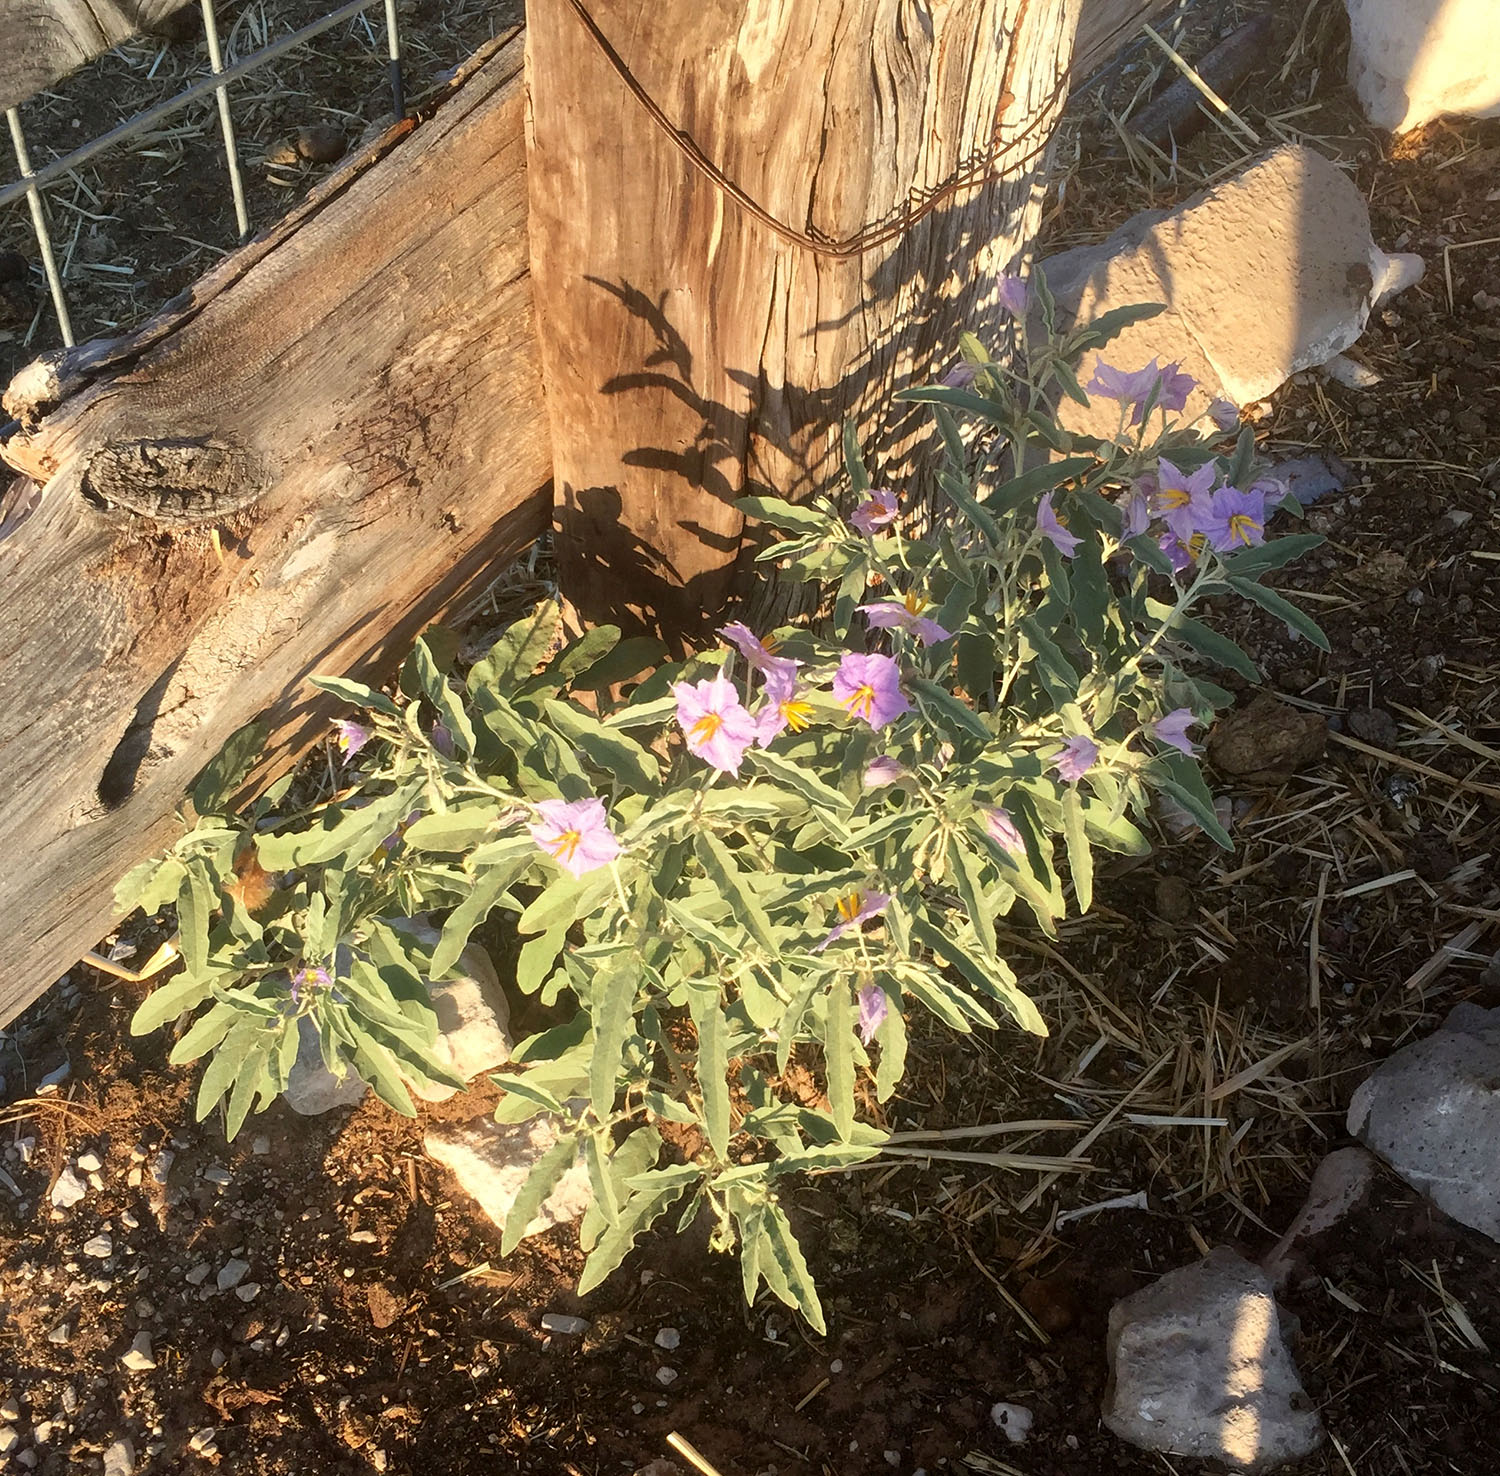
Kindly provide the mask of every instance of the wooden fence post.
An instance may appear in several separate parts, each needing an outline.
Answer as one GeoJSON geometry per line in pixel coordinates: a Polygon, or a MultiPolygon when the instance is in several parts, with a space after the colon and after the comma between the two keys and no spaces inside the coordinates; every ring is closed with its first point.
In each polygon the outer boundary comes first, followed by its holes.
{"type": "Polygon", "coordinates": [[[532,0],[527,9],[528,153],[532,271],[554,457],[558,557],[563,588],[587,619],[623,619],[674,635],[689,634],[717,612],[732,589],[743,523],[734,498],[765,489],[799,499],[837,483],[840,423],[852,416],[879,481],[904,488],[920,465],[928,422],[889,397],[952,363],[959,330],[997,327],[996,279],[1022,255],[1038,224],[1040,164],[1067,89],[1079,0],[855,0],[787,5],[778,0],[532,0]]]}

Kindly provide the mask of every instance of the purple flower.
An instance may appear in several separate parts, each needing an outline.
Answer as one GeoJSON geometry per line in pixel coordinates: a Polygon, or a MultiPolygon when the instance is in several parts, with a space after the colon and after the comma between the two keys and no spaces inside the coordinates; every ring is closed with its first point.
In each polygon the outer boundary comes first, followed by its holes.
{"type": "Polygon", "coordinates": [[[1064,782],[1075,783],[1092,767],[1097,759],[1099,751],[1097,744],[1087,736],[1076,735],[1067,739],[1054,759],[1054,766],[1058,775],[1064,782]]]}
{"type": "Polygon", "coordinates": [[[1181,372],[1177,362],[1161,368],[1154,357],[1145,367],[1133,372],[1121,371],[1097,359],[1092,379],[1084,387],[1089,394],[1115,400],[1132,408],[1131,426],[1139,425],[1144,417],[1146,403],[1156,394],[1155,406],[1169,412],[1180,412],[1197,383],[1192,377],[1181,372]]]}
{"type": "Polygon", "coordinates": [[[1188,546],[1169,529],[1159,536],[1158,545],[1170,561],[1173,575],[1180,574],[1192,566],[1193,558],[1188,546]]]}
{"type": "Polygon", "coordinates": [[[871,790],[887,786],[898,782],[909,774],[907,768],[894,759],[887,756],[876,756],[867,766],[864,772],[862,782],[864,790],[871,790]]]}
{"type": "Polygon", "coordinates": [[[1263,490],[1242,491],[1233,487],[1224,487],[1212,493],[1197,522],[1197,528],[1219,552],[1258,546],[1263,542],[1265,514],[1263,490]]]}
{"type": "Polygon", "coordinates": [[[1042,534],[1047,537],[1064,557],[1071,558],[1082,541],[1079,537],[1070,533],[1052,507],[1053,492],[1048,492],[1040,500],[1037,512],[1037,527],[1042,534]]]}
{"type": "Polygon", "coordinates": [[[1187,729],[1196,725],[1197,720],[1189,708],[1177,708],[1151,724],[1152,732],[1157,739],[1189,756],[1195,753],[1194,746],[1187,736],[1187,729]]]}
{"type": "Polygon", "coordinates": [[[405,820],[398,825],[397,829],[385,838],[381,844],[383,850],[390,854],[394,853],[403,842],[405,833],[424,812],[420,809],[415,809],[408,814],[405,820]]]}
{"type": "Polygon", "coordinates": [[[821,952],[849,930],[859,928],[864,921],[882,912],[890,901],[890,894],[872,891],[856,890],[839,899],[837,906],[839,921],[819,944],[815,945],[814,952],[821,952]]]}
{"type": "Polygon", "coordinates": [[[622,852],[621,844],[609,828],[607,813],[602,801],[593,797],[570,802],[561,800],[543,801],[537,805],[538,821],[527,828],[538,845],[576,878],[611,862],[622,852]]]}
{"type": "Polygon", "coordinates": [[[976,367],[961,359],[944,373],[939,382],[942,386],[957,389],[967,389],[974,383],[978,372],[976,367]]]}
{"type": "Polygon", "coordinates": [[[776,655],[776,644],[774,640],[761,641],[743,623],[731,622],[718,632],[735,645],[750,667],[764,675],[769,683],[774,673],[790,679],[794,677],[798,667],[797,661],[776,655]]]}
{"type": "Polygon", "coordinates": [[[745,752],[756,740],[758,733],[756,720],[743,706],[732,682],[721,675],[695,684],[677,682],[672,689],[677,701],[677,720],[685,735],[689,751],[721,771],[737,774],[745,752]]]}
{"type": "Polygon", "coordinates": [[[1029,292],[1028,285],[1024,278],[1014,275],[1003,275],[999,282],[999,299],[1002,306],[1014,317],[1021,318],[1026,314],[1029,303],[1029,292]]]}
{"type": "Polygon", "coordinates": [[[877,731],[898,716],[910,710],[910,705],[900,689],[898,664],[887,655],[850,653],[843,657],[833,680],[833,695],[850,714],[863,720],[877,731]]]}
{"type": "Polygon", "coordinates": [[[1022,854],[1025,849],[1025,842],[1008,811],[1001,807],[994,807],[984,813],[984,822],[985,830],[992,840],[1004,850],[1012,854],[1022,854]]]}
{"type": "Polygon", "coordinates": [[[300,1007],[305,993],[309,990],[319,988],[332,988],[333,980],[327,969],[320,967],[308,968],[304,967],[291,976],[289,991],[293,1004],[300,1007]]]}
{"type": "Polygon", "coordinates": [[[868,1047],[887,1015],[888,1003],[884,991],[872,985],[861,987],[858,993],[858,1027],[862,1043],[868,1047]]]}
{"type": "Polygon", "coordinates": [[[922,613],[930,606],[915,594],[909,594],[903,599],[891,598],[859,606],[859,611],[865,615],[870,626],[879,629],[898,628],[916,637],[924,647],[950,638],[952,633],[943,628],[938,622],[922,613]]]}
{"type": "Polygon", "coordinates": [[[455,746],[452,736],[444,725],[440,722],[434,724],[430,735],[433,748],[443,757],[451,759],[455,757],[455,746]]]}
{"type": "Polygon", "coordinates": [[[1188,545],[1207,506],[1207,497],[1218,475],[1216,464],[1211,460],[1189,476],[1164,457],[1158,461],[1158,487],[1153,510],[1161,516],[1178,540],[1188,545]]]}
{"type": "Polygon", "coordinates": [[[373,738],[373,728],[353,720],[338,720],[333,725],[336,731],[336,744],[344,752],[347,757],[352,759],[373,738]]]}
{"type": "Polygon", "coordinates": [[[1237,406],[1225,399],[1215,397],[1207,408],[1207,416],[1221,432],[1228,433],[1237,429],[1240,423],[1240,415],[1237,406]]]}
{"type": "Polygon", "coordinates": [[[1156,487],[1155,478],[1143,477],[1136,483],[1122,505],[1123,524],[1121,537],[1127,540],[1144,534],[1149,526],[1152,514],[1152,500],[1156,487]]]}
{"type": "Polygon", "coordinates": [[[810,724],[815,713],[814,706],[799,693],[794,674],[772,671],[766,675],[766,702],[755,715],[758,745],[765,748],[777,736],[788,728],[795,733],[803,732],[810,724]]]}
{"type": "Polygon", "coordinates": [[[899,510],[896,495],[889,490],[872,488],[866,501],[861,504],[849,518],[850,524],[867,537],[873,537],[876,529],[885,527],[896,519],[899,510]]]}
{"type": "Polygon", "coordinates": [[[1161,386],[1156,406],[1167,413],[1178,414],[1184,410],[1188,398],[1198,383],[1193,377],[1181,371],[1179,364],[1175,362],[1165,366],[1162,371],[1161,386]]]}

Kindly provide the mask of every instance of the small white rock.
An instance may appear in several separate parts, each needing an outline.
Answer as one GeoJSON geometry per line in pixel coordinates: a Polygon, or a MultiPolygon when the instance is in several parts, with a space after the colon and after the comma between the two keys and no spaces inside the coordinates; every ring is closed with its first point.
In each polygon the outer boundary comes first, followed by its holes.
{"type": "Polygon", "coordinates": [[[232,1182],[232,1175],[225,1167],[214,1165],[205,1170],[202,1176],[206,1181],[222,1186],[226,1186],[232,1182]]]}
{"type": "Polygon", "coordinates": [[[543,1331],[560,1335],[577,1336],[587,1333],[591,1324],[585,1319],[564,1314],[547,1313],[542,1316],[540,1324],[543,1331]]]}
{"type": "Polygon", "coordinates": [[[1017,1444],[1026,1443],[1035,1418],[1030,1408],[1003,1402],[992,1405],[991,1417],[994,1424],[1003,1431],[1010,1443],[1017,1444]]]}
{"type": "Polygon", "coordinates": [[[157,1366],[152,1347],[152,1341],[149,1333],[142,1331],[135,1336],[130,1348],[120,1359],[121,1365],[133,1372],[149,1371],[157,1366]]]}
{"type": "Polygon", "coordinates": [[[256,1298],[261,1290],[260,1284],[255,1282],[247,1282],[235,1287],[235,1295],[244,1302],[248,1303],[256,1298]]]}
{"type": "Polygon", "coordinates": [[[95,1173],[101,1171],[103,1167],[103,1161],[94,1151],[90,1150],[80,1154],[77,1160],[77,1167],[81,1169],[86,1173],[95,1173]]]}
{"type": "Polygon", "coordinates": [[[204,1453],[207,1448],[215,1444],[217,1431],[215,1427],[205,1427],[193,1433],[189,1440],[189,1448],[198,1453],[204,1453]]]}
{"type": "Polygon", "coordinates": [[[219,1291],[226,1291],[238,1286],[250,1269],[248,1263],[240,1259],[232,1258],[217,1273],[216,1283],[219,1291]]]}
{"type": "Polygon", "coordinates": [[[113,1243],[111,1238],[108,1234],[100,1233],[86,1242],[82,1249],[82,1254],[98,1259],[108,1258],[113,1252],[113,1243]]]}
{"type": "Polygon", "coordinates": [[[270,1138],[265,1135],[258,1135],[253,1139],[251,1149],[253,1155],[260,1156],[268,1155],[271,1150],[270,1138]]]}
{"type": "Polygon", "coordinates": [[[663,1327],[657,1333],[654,1340],[656,1345],[664,1350],[671,1351],[678,1348],[681,1340],[679,1330],[673,1327],[663,1327]]]}
{"type": "Polygon", "coordinates": [[[221,1368],[227,1361],[227,1356],[221,1349],[215,1348],[210,1355],[210,1361],[212,1366],[216,1369],[221,1368]]]}
{"type": "Polygon", "coordinates": [[[71,1166],[63,1169],[52,1189],[50,1197],[51,1204],[56,1208],[63,1209],[72,1207],[84,1198],[87,1192],[85,1183],[79,1179],[71,1166]]]}
{"type": "Polygon", "coordinates": [[[103,1453],[103,1476],[131,1476],[135,1468],[135,1449],[129,1438],[122,1438],[112,1443],[103,1453]]]}
{"type": "Polygon", "coordinates": [[[194,1286],[200,1285],[206,1280],[212,1268],[207,1262],[199,1264],[188,1270],[185,1274],[186,1281],[194,1286]]]}
{"type": "Polygon", "coordinates": [[[668,1386],[675,1382],[678,1377],[678,1372],[670,1366],[662,1366],[656,1370],[656,1380],[664,1386],[668,1386]]]}
{"type": "Polygon", "coordinates": [[[13,1423],[19,1419],[21,1414],[21,1408],[19,1402],[13,1395],[0,1402],[0,1420],[9,1423],[13,1423]]]}
{"type": "Polygon", "coordinates": [[[9,1425],[0,1428],[0,1456],[8,1456],[15,1451],[20,1442],[20,1437],[17,1431],[9,1425]]]}
{"type": "Polygon", "coordinates": [[[140,1222],[138,1217],[131,1211],[127,1209],[122,1212],[120,1216],[121,1225],[128,1230],[132,1230],[139,1228],[140,1222]]]}
{"type": "Polygon", "coordinates": [[[151,1165],[151,1178],[158,1185],[165,1186],[171,1169],[175,1159],[175,1154],[169,1150],[163,1149],[156,1156],[151,1165]]]}
{"type": "Polygon", "coordinates": [[[43,1445],[51,1442],[56,1429],[56,1423],[48,1420],[38,1423],[33,1430],[33,1439],[36,1444],[43,1445]]]}

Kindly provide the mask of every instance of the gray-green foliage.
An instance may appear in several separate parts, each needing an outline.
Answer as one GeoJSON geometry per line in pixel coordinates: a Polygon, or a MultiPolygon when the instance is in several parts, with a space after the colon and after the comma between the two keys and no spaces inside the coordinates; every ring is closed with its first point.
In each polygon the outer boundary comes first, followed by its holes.
{"type": "MultiPolygon", "coordinates": [[[[584,1290],[610,1274],[649,1225],[710,1215],[719,1248],[738,1248],[747,1299],[763,1285],[823,1329],[818,1294],[779,1194],[790,1177],[871,1160],[886,1136],[862,1116],[863,1082],[885,1103],[902,1081],[912,1014],[925,1011],[959,1033],[1002,1024],[1043,1035],[1048,1028],[997,945],[996,924],[1018,904],[1045,933],[1090,901],[1095,849],[1137,854],[1149,845],[1137,822],[1162,792],[1227,845],[1195,759],[1154,735],[1152,723],[1181,708],[1205,723],[1229,695],[1188,668],[1194,655],[1253,672],[1247,656],[1189,611],[1210,595],[1242,594],[1317,638],[1315,626],[1256,581],[1316,541],[1301,536],[1221,555],[1199,537],[1189,578],[1175,578],[1156,534],[1127,528],[1123,500],[1164,450],[1184,469],[1207,463],[1214,446],[1169,424],[1149,447],[1143,431],[1089,442],[1059,431],[1040,391],[1081,396],[1072,368],[1088,338],[1032,346],[1037,383],[1014,382],[970,339],[963,345],[973,383],[911,392],[934,406],[949,458],[939,480],[949,513],[926,539],[852,528],[833,505],[746,499],[747,510],[786,534],[760,558],[830,595],[827,621],[777,632],[780,658],[795,660],[804,727],[747,749],[738,776],[707,766],[683,746],[672,685],[726,674],[748,706],[763,702],[759,680],[723,647],[659,668],[657,647],[604,627],[564,643],[557,605],[543,602],[461,678],[437,641],[418,644],[392,697],[340,679],[322,685],[362,710],[371,741],[347,762],[339,795],[303,813],[278,811],[285,785],[239,817],[223,801],[254,745],[244,741],[195,790],[196,829],[120,885],[121,907],[177,908],[184,968],[142,1004],[132,1027],[142,1033],[196,1011],[171,1060],[209,1059],[197,1100],[200,1115],[223,1101],[230,1133],[284,1088],[304,1020],[332,1068],[357,1072],[397,1111],[412,1112],[406,1082],[452,1080],[435,1058],[427,982],[451,974],[476,927],[500,926],[516,940],[515,984],[552,1022],[519,1044],[496,1115],[507,1122],[550,1112],[563,1128],[508,1220],[506,1250],[568,1166],[581,1156],[592,1180],[584,1290]],[[602,799],[620,856],[573,877],[531,835],[539,803],[602,799]],[[911,710],[877,731],[844,711],[828,683],[851,648],[893,652],[911,710]],[[860,602],[906,594],[953,635],[926,647],[907,633],[866,631],[860,602]],[[827,1107],[797,1101],[782,1082],[792,1058],[822,1074],[827,1107]],[[1067,559],[1038,526],[1038,500],[1049,493],[1079,545],[1067,559]],[[1087,737],[1098,757],[1074,783],[1055,767],[1062,743],[1087,737]],[[829,943],[839,912],[885,896],[885,905],[829,943]],[[441,922],[437,943],[425,945],[400,923],[421,914],[441,922]],[[902,766],[891,782],[865,783],[876,757],[902,766]],[[958,416],[983,423],[982,454],[961,436],[958,416]],[[646,673],[612,706],[606,692],[646,673]]],[[[851,438],[845,446],[853,498],[867,497],[870,481],[851,438]]],[[[1246,432],[1221,468],[1243,482],[1253,447],[1246,432]]]]}

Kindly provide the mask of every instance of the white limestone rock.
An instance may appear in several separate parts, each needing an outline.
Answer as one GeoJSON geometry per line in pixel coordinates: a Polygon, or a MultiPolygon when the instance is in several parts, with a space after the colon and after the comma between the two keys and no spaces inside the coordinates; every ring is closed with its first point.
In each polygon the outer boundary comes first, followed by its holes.
{"type": "MultiPolygon", "coordinates": [[[[1360,337],[1374,304],[1421,277],[1423,263],[1415,256],[1388,256],[1373,243],[1366,201],[1348,176],[1313,149],[1287,145],[1171,210],[1138,214],[1103,242],[1062,253],[1041,264],[1063,317],[1085,323],[1118,306],[1164,303],[1166,311],[1127,328],[1102,349],[1084,354],[1078,378],[1086,387],[1101,357],[1111,366],[1133,372],[1155,358],[1164,365],[1175,362],[1198,382],[1183,413],[1188,422],[1203,420],[1214,398],[1243,406],[1263,398],[1296,373],[1338,356],[1360,337]]],[[[1117,404],[1097,397],[1088,409],[1064,400],[1058,415],[1068,429],[1092,435],[1113,435],[1118,422],[1117,404]]]]}
{"type": "Polygon", "coordinates": [[[1348,1131],[1387,1161],[1402,1179],[1458,1221],[1500,1242],[1500,1008],[1486,1010],[1464,1003],[1455,1008],[1438,1031],[1393,1053],[1356,1090],[1348,1107],[1348,1131]]]}
{"type": "Polygon", "coordinates": [[[316,1116],[341,1107],[354,1105],[362,1099],[368,1087],[350,1068],[343,1077],[336,1077],[324,1062],[317,1029],[306,1016],[299,1021],[299,1043],[297,1055],[283,1095],[288,1106],[301,1115],[316,1116]]]}
{"type": "Polygon", "coordinates": [[[1347,77],[1370,123],[1397,133],[1408,131],[1447,113],[1481,117],[1500,114],[1500,6],[1493,0],[1344,0],[1351,27],[1347,77]]]}
{"type": "MultiPolygon", "coordinates": [[[[436,1126],[425,1135],[424,1146],[429,1156],[451,1170],[459,1185],[501,1230],[534,1165],[556,1144],[559,1135],[555,1121],[545,1116],[517,1124],[498,1124],[489,1119],[436,1126]]],[[[580,1217],[592,1202],[588,1171],[580,1156],[564,1174],[523,1233],[528,1237],[580,1217]]]]}
{"type": "Polygon", "coordinates": [[[1111,1375],[1101,1411],[1107,1428],[1137,1448],[1218,1461],[1240,1470],[1266,1472],[1310,1454],[1324,1441],[1323,1425],[1305,1393],[1284,1338],[1278,1308],[1265,1273],[1227,1248],[1218,1248],[1202,1261],[1167,1274],[1154,1284],[1120,1301],[1111,1309],[1107,1349],[1111,1375]]]}

